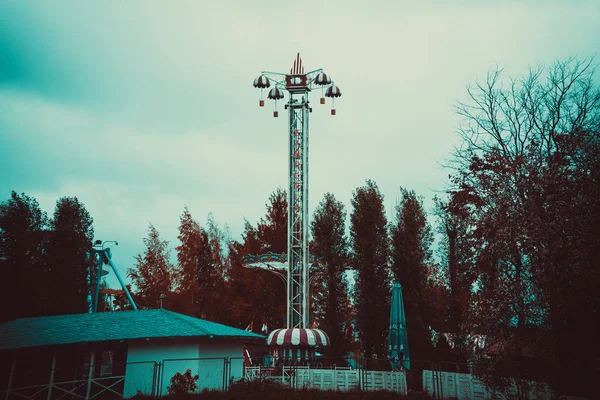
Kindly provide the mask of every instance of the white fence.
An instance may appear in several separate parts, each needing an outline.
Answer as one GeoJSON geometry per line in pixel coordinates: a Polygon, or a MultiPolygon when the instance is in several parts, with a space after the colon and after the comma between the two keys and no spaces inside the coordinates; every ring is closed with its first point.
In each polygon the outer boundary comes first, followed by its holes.
{"type": "Polygon", "coordinates": [[[247,367],[245,370],[245,378],[251,380],[263,377],[279,381],[286,385],[297,388],[312,388],[322,390],[335,390],[346,391],[354,389],[369,391],[384,390],[397,392],[401,394],[407,394],[406,376],[405,372],[377,371],[372,371],[346,368],[326,369],[312,369],[308,367],[283,367],[281,371],[281,375],[273,375],[273,368],[258,367],[247,367]]]}
{"type": "MultiPolygon", "coordinates": [[[[488,390],[484,384],[470,374],[436,371],[423,370],[423,390],[428,394],[438,399],[448,399],[455,398],[459,400],[475,400],[502,399],[507,398],[500,393],[488,390]]],[[[548,385],[530,382],[530,386],[529,393],[527,398],[531,400],[544,400],[552,397],[552,393],[548,385]]],[[[517,394],[517,388],[514,381],[508,393],[508,398],[517,394]]]]}

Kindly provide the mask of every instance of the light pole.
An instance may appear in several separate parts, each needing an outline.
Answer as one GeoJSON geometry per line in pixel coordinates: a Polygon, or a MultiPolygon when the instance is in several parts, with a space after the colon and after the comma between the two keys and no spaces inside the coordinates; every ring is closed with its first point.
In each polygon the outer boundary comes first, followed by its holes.
{"type": "MultiPolygon", "coordinates": [[[[318,88],[322,90],[321,104],[325,103],[324,96],[334,98],[342,96],[338,86],[333,85],[331,78],[320,69],[305,73],[301,58],[298,53],[289,74],[264,71],[254,82],[253,86],[263,91],[274,83],[274,87],[269,91],[268,98],[277,101],[284,98],[284,92],[288,91],[288,101],[285,107],[289,111],[288,132],[289,145],[288,160],[289,183],[288,196],[288,249],[286,281],[287,289],[287,328],[307,328],[308,322],[309,267],[309,252],[308,171],[309,115],[312,110],[309,104],[309,92],[318,88]]],[[[336,115],[335,108],[331,108],[331,115],[336,115]]],[[[278,113],[275,109],[273,116],[278,118],[278,113]]],[[[262,96],[259,105],[264,106],[262,96]]]]}

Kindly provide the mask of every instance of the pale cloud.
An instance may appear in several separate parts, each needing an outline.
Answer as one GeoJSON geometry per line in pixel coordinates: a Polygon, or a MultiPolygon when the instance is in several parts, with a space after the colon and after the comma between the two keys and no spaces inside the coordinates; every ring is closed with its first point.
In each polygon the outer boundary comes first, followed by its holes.
{"type": "Polygon", "coordinates": [[[300,10],[296,3],[223,1],[213,2],[182,1],[168,4],[156,1],[105,2],[1,2],[0,7],[0,137],[3,153],[0,162],[0,195],[6,199],[12,189],[33,194],[50,214],[58,197],[68,195],[80,197],[94,218],[97,237],[120,240],[114,254],[129,268],[135,254],[143,251],[142,240],[151,221],[175,247],[179,215],[186,204],[201,223],[211,211],[219,223],[230,225],[234,238],[240,238],[244,216],[255,223],[264,214],[267,198],[274,189],[287,186],[286,143],[287,120],[281,106],[279,119],[272,118],[272,107],[258,108],[258,95],[250,83],[263,70],[287,72],[299,50],[308,69],[325,68],[344,93],[336,104],[338,116],[329,116],[330,104],[318,105],[318,92],[312,95],[310,154],[310,206],[313,210],[325,192],[332,192],[349,207],[352,191],[370,177],[379,184],[390,217],[401,185],[417,191],[431,208],[431,198],[445,188],[449,171],[441,167],[457,140],[455,129],[459,122],[451,106],[464,97],[466,84],[500,64],[510,74],[519,75],[532,65],[570,56],[588,57],[600,50],[599,1],[512,1],[482,2],[466,1],[438,1],[304,2],[300,10]]]}

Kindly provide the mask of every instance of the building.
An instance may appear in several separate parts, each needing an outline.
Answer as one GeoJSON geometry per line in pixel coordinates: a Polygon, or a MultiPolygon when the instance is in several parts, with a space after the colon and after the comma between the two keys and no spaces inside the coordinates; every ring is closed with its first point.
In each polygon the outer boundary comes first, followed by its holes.
{"type": "Polygon", "coordinates": [[[193,375],[200,375],[197,384],[199,389],[224,389],[231,379],[242,378],[245,344],[265,343],[265,337],[251,332],[161,309],[148,310],[26,318],[0,324],[0,398],[13,398],[6,395],[7,391],[15,393],[14,398],[37,398],[43,392],[43,398],[56,398],[58,393],[67,394],[88,398],[95,396],[102,398],[128,398],[138,393],[149,394],[166,394],[172,376],[190,369],[193,375]]]}

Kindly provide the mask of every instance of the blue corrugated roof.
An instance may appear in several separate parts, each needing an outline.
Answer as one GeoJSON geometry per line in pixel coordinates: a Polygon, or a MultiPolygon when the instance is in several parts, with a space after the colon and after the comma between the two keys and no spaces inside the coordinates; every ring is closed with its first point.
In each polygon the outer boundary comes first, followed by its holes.
{"type": "Polygon", "coordinates": [[[193,337],[219,337],[249,339],[266,339],[264,336],[236,328],[192,317],[162,309],[149,310],[110,312],[91,314],[76,314],[20,319],[0,324],[0,350],[53,345],[151,338],[193,337]]]}

